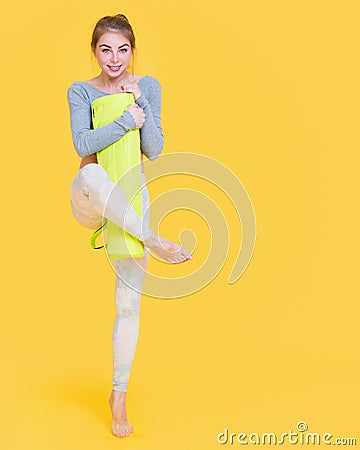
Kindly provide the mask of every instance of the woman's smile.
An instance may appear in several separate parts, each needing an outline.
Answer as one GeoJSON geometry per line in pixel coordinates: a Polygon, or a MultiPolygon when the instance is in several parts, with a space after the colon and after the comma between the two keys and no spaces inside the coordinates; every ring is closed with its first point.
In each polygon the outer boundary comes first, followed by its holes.
{"type": "Polygon", "coordinates": [[[120,65],[116,66],[112,66],[108,65],[109,69],[113,72],[115,72],[119,71],[121,67],[120,65]]]}

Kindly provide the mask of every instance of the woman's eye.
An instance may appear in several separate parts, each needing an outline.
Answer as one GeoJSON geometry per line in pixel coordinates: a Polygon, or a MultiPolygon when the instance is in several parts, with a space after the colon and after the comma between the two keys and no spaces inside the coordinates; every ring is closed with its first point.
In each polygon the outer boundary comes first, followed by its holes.
{"type": "MultiPolygon", "coordinates": [[[[125,48],[122,49],[120,49],[120,52],[125,53],[129,50],[125,48]]],[[[105,49],[107,48],[103,49],[102,48],[102,52],[106,53],[110,51],[110,49],[105,49]]]]}

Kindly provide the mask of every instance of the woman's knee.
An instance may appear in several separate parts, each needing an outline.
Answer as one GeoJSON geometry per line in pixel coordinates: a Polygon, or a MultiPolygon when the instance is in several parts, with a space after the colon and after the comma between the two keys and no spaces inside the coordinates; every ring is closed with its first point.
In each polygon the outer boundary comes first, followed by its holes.
{"type": "Polygon", "coordinates": [[[96,163],[90,163],[80,169],[78,173],[81,185],[88,190],[90,190],[94,188],[98,188],[105,183],[112,183],[110,178],[108,174],[102,166],[96,163]]]}

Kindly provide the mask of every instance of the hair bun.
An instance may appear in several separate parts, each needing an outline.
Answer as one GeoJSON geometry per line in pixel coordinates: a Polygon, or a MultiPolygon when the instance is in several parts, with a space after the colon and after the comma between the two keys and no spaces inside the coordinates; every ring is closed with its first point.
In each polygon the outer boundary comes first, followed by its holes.
{"type": "Polygon", "coordinates": [[[128,22],[128,21],[127,17],[123,14],[117,14],[116,16],[128,22]]]}

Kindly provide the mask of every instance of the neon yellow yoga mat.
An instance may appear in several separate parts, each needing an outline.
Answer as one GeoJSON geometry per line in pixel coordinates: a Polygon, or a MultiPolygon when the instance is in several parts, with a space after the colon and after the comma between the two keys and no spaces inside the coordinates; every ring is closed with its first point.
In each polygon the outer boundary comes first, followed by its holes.
{"type": "MultiPolygon", "coordinates": [[[[130,130],[120,139],[97,153],[98,162],[108,173],[112,181],[118,184],[128,199],[131,205],[141,219],[142,217],[142,196],[141,185],[142,185],[140,160],[141,160],[140,143],[140,133],[138,128],[134,130],[130,130]],[[127,176],[123,178],[121,177],[128,172],[127,176]],[[129,172],[127,171],[133,167],[135,168],[129,172]]],[[[107,231],[105,235],[105,247],[110,259],[118,259],[130,257],[140,257],[144,256],[144,249],[142,243],[136,238],[125,231],[113,222],[107,220],[107,231]]],[[[127,107],[134,103],[134,98],[132,93],[120,93],[103,96],[97,99],[92,102],[92,113],[93,127],[98,128],[108,124],[119,118],[123,113],[127,107]]]]}

